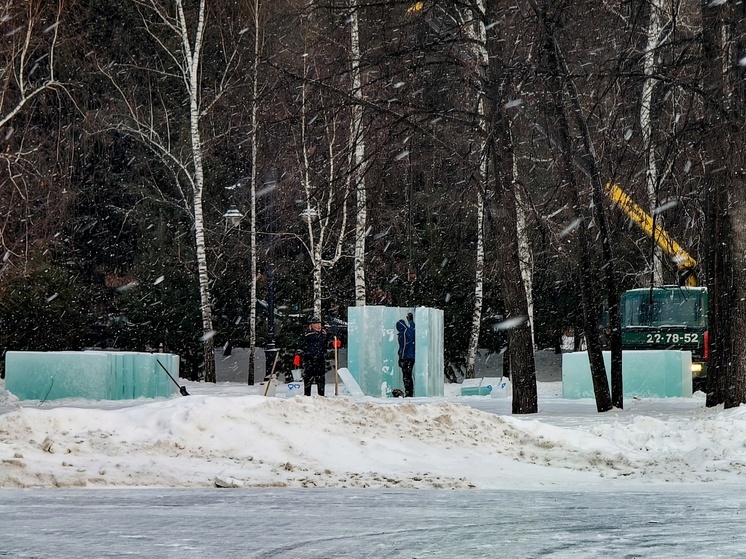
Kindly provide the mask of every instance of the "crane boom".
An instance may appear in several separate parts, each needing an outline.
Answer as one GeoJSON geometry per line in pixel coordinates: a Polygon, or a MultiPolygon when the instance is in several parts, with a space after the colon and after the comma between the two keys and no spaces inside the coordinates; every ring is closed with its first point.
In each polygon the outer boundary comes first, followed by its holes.
{"type": "Polygon", "coordinates": [[[652,237],[657,244],[666,254],[670,255],[681,273],[686,285],[696,286],[697,282],[694,272],[698,262],[682,248],[659,224],[654,222],[653,218],[638,205],[616,184],[608,183],[604,186],[607,193],[616,206],[620,208],[626,215],[648,235],[652,237]]]}

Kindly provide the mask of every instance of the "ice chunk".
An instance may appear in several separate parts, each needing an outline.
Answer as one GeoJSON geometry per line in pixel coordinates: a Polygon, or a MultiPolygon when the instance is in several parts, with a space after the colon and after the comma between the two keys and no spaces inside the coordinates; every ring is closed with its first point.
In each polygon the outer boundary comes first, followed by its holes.
{"type": "Polygon", "coordinates": [[[66,398],[82,398],[100,400],[116,400],[146,397],[168,397],[178,390],[177,386],[168,376],[161,365],[177,380],[179,369],[179,355],[164,353],[117,352],[107,351],[75,351],[41,352],[8,351],[6,355],[6,389],[22,400],[48,400],[66,398]]]}
{"type": "Polygon", "coordinates": [[[346,388],[349,394],[354,397],[362,396],[364,395],[358,384],[347,368],[339,368],[337,372],[339,376],[346,388]]]}
{"type": "Polygon", "coordinates": [[[422,397],[439,396],[444,395],[443,378],[443,343],[444,331],[442,310],[424,307],[410,308],[375,306],[348,307],[348,369],[364,394],[377,397],[386,397],[395,388],[403,389],[402,375],[398,363],[398,343],[395,325],[398,320],[406,318],[407,312],[413,312],[415,325],[415,341],[414,395],[422,397]]]}
{"type": "MultiPolygon", "coordinates": [[[[674,350],[624,350],[623,355],[623,396],[628,397],[692,397],[691,352],[674,350]]],[[[594,393],[587,352],[575,352],[562,354],[562,377],[563,397],[572,399],[585,398],[594,398],[594,393]]],[[[603,351],[607,378],[610,384],[610,351],[603,351]]]]}

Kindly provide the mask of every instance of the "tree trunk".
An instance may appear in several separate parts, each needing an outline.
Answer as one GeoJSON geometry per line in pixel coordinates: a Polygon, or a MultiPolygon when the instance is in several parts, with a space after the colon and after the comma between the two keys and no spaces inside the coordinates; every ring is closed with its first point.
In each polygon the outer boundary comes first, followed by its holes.
{"type": "Polygon", "coordinates": [[[203,327],[205,382],[216,382],[214,346],[208,271],[204,235],[203,204],[204,176],[202,158],[202,146],[199,127],[200,114],[199,105],[199,87],[200,73],[199,68],[204,27],[206,18],[204,1],[200,2],[199,17],[192,50],[190,48],[186,23],[181,4],[177,1],[177,7],[180,15],[179,20],[182,24],[180,28],[184,51],[185,65],[188,69],[188,89],[190,104],[190,132],[194,170],[194,200],[195,238],[203,327]]]}
{"type": "Polygon", "coordinates": [[[477,193],[477,240],[475,268],[474,307],[473,311],[469,345],[467,355],[467,364],[465,378],[475,378],[475,366],[476,356],[478,349],[481,322],[483,299],[484,267],[484,222],[485,204],[484,200],[485,194],[480,184],[477,193]]]}
{"type": "Polygon", "coordinates": [[[352,164],[349,172],[353,182],[353,187],[356,194],[356,216],[354,266],[355,296],[356,307],[366,305],[365,251],[366,247],[367,219],[367,203],[364,168],[365,144],[363,133],[363,120],[362,87],[360,69],[359,23],[358,16],[357,0],[351,0],[350,27],[351,51],[350,53],[352,83],[351,87],[352,97],[355,102],[352,107],[352,112],[350,128],[350,140],[352,164]]]}
{"type": "Polygon", "coordinates": [[[741,3],[728,4],[731,15],[731,27],[734,39],[730,43],[735,46],[732,50],[740,60],[731,59],[729,65],[732,88],[730,99],[732,99],[730,130],[731,134],[728,153],[733,176],[731,185],[733,241],[734,299],[734,306],[732,310],[734,316],[731,334],[733,342],[733,368],[731,381],[732,391],[725,404],[728,409],[746,403],[746,337],[742,335],[746,328],[746,176],[743,171],[746,167],[746,155],[743,148],[746,137],[746,128],[744,121],[746,110],[746,86],[744,82],[743,56],[746,45],[746,7],[741,3]]]}
{"type": "Polygon", "coordinates": [[[725,66],[724,23],[724,4],[702,0],[702,49],[703,63],[702,86],[704,97],[704,131],[702,145],[704,161],[708,161],[703,179],[705,186],[705,213],[708,254],[707,261],[707,283],[709,298],[709,326],[710,360],[708,366],[707,406],[719,405],[725,401],[731,378],[731,310],[734,302],[731,298],[732,279],[730,264],[730,249],[732,240],[730,235],[727,164],[723,159],[727,149],[725,138],[727,128],[723,125],[725,91],[723,70],[725,66]]]}
{"type": "MultiPolygon", "coordinates": [[[[515,184],[512,180],[512,174],[507,175],[496,173],[495,198],[493,209],[496,231],[495,235],[501,266],[501,287],[506,310],[506,320],[513,321],[507,332],[508,340],[511,379],[513,390],[512,413],[519,414],[538,413],[538,400],[535,371],[535,360],[527,307],[526,292],[521,279],[516,222],[515,184]]],[[[510,152],[504,144],[493,147],[493,161],[496,169],[505,164],[502,159],[506,153],[511,157],[510,152]]]]}
{"type": "Polygon", "coordinates": [[[703,145],[707,165],[705,174],[707,234],[709,250],[707,271],[710,296],[709,320],[711,357],[708,372],[707,406],[725,403],[727,409],[746,403],[746,340],[742,333],[746,325],[746,193],[743,147],[746,92],[743,83],[742,57],[746,43],[746,24],[743,4],[727,4],[702,1],[703,26],[702,41],[704,67],[702,89],[705,96],[705,130],[703,145]]]}
{"type": "MultiPolygon", "coordinates": [[[[487,125],[489,153],[495,179],[493,208],[495,220],[497,249],[501,265],[501,287],[508,320],[515,321],[508,331],[508,345],[510,349],[510,365],[513,390],[512,409],[513,414],[538,413],[538,402],[533,344],[528,316],[528,305],[522,277],[519,252],[516,183],[514,179],[514,152],[509,122],[505,106],[513,93],[510,72],[503,64],[503,42],[498,30],[494,28],[487,42],[487,51],[489,55],[489,67],[486,78],[486,93],[485,114],[487,125]]],[[[485,21],[499,21],[498,0],[490,0],[485,13],[485,21]]]]}
{"type": "Polygon", "coordinates": [[[532,345],[536,350],[533,294],[533,260],[530,241],[529,239],[526,213],[525,209],[527,202],[523,188],[518,179],[518,175],[517,162],[515,162],[513,175],[516,182],[516,186],[515,193],[516,197],[517,225],[517,231],[519,259],[524,287],[526,292],[528,316],[531,331],[532,345]]]}
{"type": "MultiPolygon", "coordinates": [[[[488,150],[488,122],[486,116],[486,105],[488,101],[481,90],[476,97],[476,112],[477,126],[481,133],[478,152],[479,162],[476,188],[477,202],[477,243],[475,255],[475,270],[474,303],[466,364],[465,378],[475,378],[475,365],[480,339],[483,306],[484,264],[484,217],[486,203],[485,199],[488,188],[487,182],[489,157],[488,150]]],[[[487,44],[487,33],[485,24],[486,8],[484,0],[475,0],[475,6],[465,10],[467,50],[472,53],[473,64],[476,69],[476,80],[483,80],[487,74],[489,63],[487,44]]]]}
{"type": "MultiPolygon", "coordinates": [[[[643,148],[646,158],[646,181],[648,196],[649,214],[653,216],[654,222],[662,218],[654,211],[658,204],[658,169],[651,112],[655,87],[659,79],[654,75],[657,70],[656,55],[662,30],[660,17],[663,10],[663,0],[652,0],[649,5],[650,10],[647,31],[647,42],[642,61],[644,78],[640,103],[640,125],[642,134],[643,148]]],[[[652,236],[652,284],[658,286],[663,285],[663,272],[662,251],[652,236]]]]}
{"type": "MultiPolygon", "coordinates": [[[[587,227],[588,219],[581,210],[579,187],[574,166],[575,149],[573,144],[569,115],[571,111],[564,88],[563,80],[567,80],[567,87],[572,87],[573,83],[568,78],[555,33],[556,26],[543,9],[532,3],[546,36],[545,51],[549,60],[548,88],[552,97],[551,118],[556,123],[558,139],[563,165],[563,174],[566,185],[565,191],[569,207],[573,215],[573,221],[577,226],[574,234],[576,238],[575,247],[576,256],[579,267],[579,275],[587,347],[597,409],[600,413],[613,408],[598,331],[598,320],[594,301],[595,285],[587,271],[591,270],[590,247],[587,237],[587,227]]],[[[573,111],[577,113],[579,109],[576,91],[570,94],[570,103],[574,102],[573,111]]],[[[604,243],[608,243],[608,233],[601,231],[604,243]]],[[[585,131],[586,150],[589,150],[587,131],[585,131]]],[[[616,347],[621,358],[621,343],[616,347]]],[[[610,300],[611,306],[619,301],[610,300]]],[[[582,120],[582,115],[577,114],[577,118],[582,120]]],[[[595,206],[599,205],[594,196],[595,206]]],[[[620,336],[617,326],[616,336],[620,336]]],[[[607,260],[604,265],[612,264],[607,260]]]]}
{"type": "MultiPolygon", "coordinates": [[[[725,408],[738,407],[746,402],[746,338],[743,334],[746,329],[746,178],[742,171],[733,177],[729,186],[730,200],[729,208],[730,216],[728,221],[731,226],[732,258],[732,277],[731,304],[732,328],[729,333],[730,337],[731,359],[725,394],[725,408]]],[[[742,114],[731,126],[731,135],[728,148],[729,159],[733,164],[732,169],[745,169],[746,161],[743,151],[745,137],[742,114]]]]}
{"type": "MultiPolygon", "coordinates": [[[[256,328],[257,308],[257,256],[256,199],[257,193],[256,184],[258,173],[257,167],[258,159],[258,89],[259,77],[258,73],[261,43],[260,38],[260,0],[254,0],[254,27],[255,31],[253,75],[252,80],[251,133],[251,177],[250,212],[251,216],[250,235],[250,267],[251,277],[250,300],[249,337],[249,352],[247,384],[255,385],[256,328]]],[[[269,376],[269,370],[264,373],[269,376]]]]}

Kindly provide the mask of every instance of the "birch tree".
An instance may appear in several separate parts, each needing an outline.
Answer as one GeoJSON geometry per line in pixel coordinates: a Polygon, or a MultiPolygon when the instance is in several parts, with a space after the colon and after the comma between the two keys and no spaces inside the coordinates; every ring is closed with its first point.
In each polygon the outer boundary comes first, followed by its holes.
{"type": "Polygon", "coordinates": [[[322,304],[323,270],[332,268],[342,256],[344,243],[347,234],[348,202],[351,181],[342,178],[346,171],[339,163],[341,154],[339,132],[343,127],[339,113],[332,110],[325,110],[323,92],[319,94],[318,99],[321,109],[309,119],[310,110],[308,77],[312,69],[308,61],[308,56],[304,56],[304,79],[301,85],[300,104],[300,132],[296,142],[301,183],[304,196],[304,208],[302,214],[306,228],[306,236],[302,241],[311,261],[312,269],[313,314],[321,318],[322,304]],[[313,142],[309,129],[311,124],[317,126],[313,142]],[[312,151],[319,156],[314,159],[312,151]]]}
{"type": "MultiPolygon", "coordinates": [[[[256,186],[258,173],[258,121],[259,99],[259,68],[261,51],[260,28],[260,0],[254,0],[254,49],[252,87],[250,136],[251,145],[250,208],[251,223],[250,228],[250,250],[251,272],[250,303],[249,336],[248,385],[253,385],[255,380],[256,330],[257,308],[257,226],[257,190],[256,186]]],[[[265,372],[269,376],[269,371],[265,372]]]]}
{"type": "Polygon", "coordinates": [[[192,218],[202,321],[204,360],[204,377],[207,382],[216,382],[210,286],[205,237],[204,197],[204,150],[201,122],[210,107],[229,85],[229,74],[235,58],[235,51],[225,53],[222,78],[215,86],[212,102],[205,102],[202,60],[206,27],[208,23],[206,0],[200,0],[190,12],[182,0],[131,0],[141,16],[142,25],[157,47],[162,57],[152,62],[152,66],[138,69],[143,71],[150,81],[126,86],[110,68],[102,68],[119,92],[126,108],[126,121],[117,124],[118,128],[145,143],[171,172],[183,209],[192,218]],[[159,91],[158,84],[162,78],[172,78],[181,84],[182,98],[177,100],[170,99],[159,91]],[[186,107],[187,142],[185,147],[178,139],[183,117],[182,106],[186,107]],[[151,99],[151,104],[143,105],[137,99],[143,95],[151,99]],[[150,86],[149,90],[139,91],[150,86]]]}
{"type": "Polygon", "coordinates": [[[27,107],[43,92],[53,88],[61,87],[55,76],[55,50],[58,39],[62,3],[57,4],[56,20],[42,28],[42,10],[46,2],[40,1],[23,2],[24,13],[10,1],[0,8],[0,23],[4,29],[4,36],[9,44],[2,49],[2,59],[0,59],[0,78],[2,85],[0,92],[0,128],[7,126],[14,117],[27,107]]]}
{"type": "Polygon", "coordinates": [[[513,174],[516,185],[515,193],[516,197],[516,212],[518,240],[518,251],[521,274],[526,291],[527,307],[528,316],[531,333],[532,346],[536,349],[536,343],[534,313],[533,280],[534,274],[533,255],[529,238],[528,212],[525,210],[528,206],[529,202],[520,179],[518,171],[517,158],[514,157],[513,174]]]}
{"type": "MultiPolygon", "coordinates": [[[[510,351],[511,378],[513,386],[512,413],[517,414],[537,413],[538,407],[534,350],[528,314],[528,303],[527,292],[522,280],[518,232],[518,201],[514,162],[515,148],[511,131],[511,118],[507,110],[508,102],[516,99],[519,76],[513,52],[507,48],[499,32],[492,26],[487,42],[489,66],[485,84],[487,102],[485,116],[489,126],[488,151],[495,179],[493,209],[496,225],[496,242],[501,263],[500,281],[509,325],[507,332],[510,351]]],[[[484,17],[487,22],[511,21],[510,14],[499,9],[497,0],[488,0],[484,17]]]]}
{"type": "MultiPolygon", "coordinates": [[[[642,66],[644,78],[640,103],[640,125],[646,162],[645,174],[650,215],[656,220],[661,218],[656,211],[658,204],[658,163],[655,143],[653,139],[653,125],[651,113],[655,89],[658,83],[656,58],[658,49],[661,45],[663,28],[661,20],[665,0],[651,0],[649,4],[649,18],[646,32],[647,42],[643,55],[642,66]]],[[[653,285],[663,285],[663,259],[662,251],[654,242],[652,272],[653,285]]]]}
{"type": "MultiPolygon", "coordinates": [[[[482,90],[477,95],[475,115],[480,132],[478,149],[479,161],[477,177],[477,239],[475,257],[475,274],[474,303],[467,356],[466,378],[474,378],[476,355],[478,350],[483,310],[485,257],[484,250],[484,232],[485,198],[487,194],[488,144],[488,125],[486,119],[486,100],[482,90]]],[[[473,57],[472,67],[479,81],[483,81],[486,77],[489,60],[487,49],[487,35],[484,21],[486,12],[485,0],[476,0],[474,7],[465,8],[465,26],[467,41],[473,57]]]]}
{"type": "Polygon", "coordinates": [[[350,125],[350,170],[349,175],[356,197],[354,268],[355,301],[357,306],[366,305],[365,251],[366,247],[367,223],[367,197],[365,183],[364,163],[365,159],[365,139],[363,133],[363,96],[360,65],[361,58],[358,7],[358,0],[351,0],[350,21],[350,40],[351,90],[353,101],[350,125]]]}

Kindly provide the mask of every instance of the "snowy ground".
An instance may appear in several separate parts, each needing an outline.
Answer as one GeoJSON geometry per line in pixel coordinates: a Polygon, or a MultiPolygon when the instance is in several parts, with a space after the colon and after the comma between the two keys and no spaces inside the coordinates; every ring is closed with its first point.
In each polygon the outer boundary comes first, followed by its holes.
{"type": "Polygon", "coordinates": [[[509,399],[459,396],[459,385],[447,385],[445,398],[387,399],[336,397],[267,398],[258,394],[260,388],[234,383],[207,384],[182,381],[191,395],[164,400],[20,402],[0,384],[0,488],[85,487],[128,487],[401,488],[564,490],[664,489],[687,484],[742,484],[746,467],[746,409],[706,409],[701,392],[688,399],[627,400],[625,409],[599,415],[592,400],[562,400],[560,382],[539,383],[539,415],[511,416],[509,399]]]}

